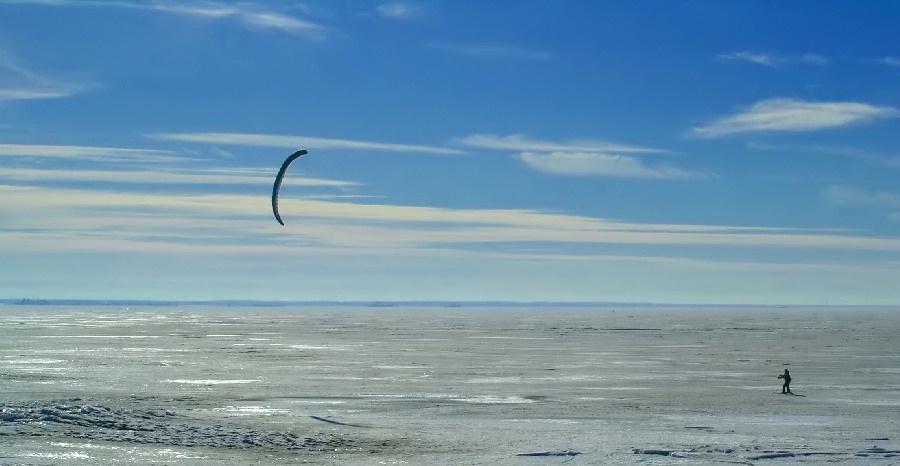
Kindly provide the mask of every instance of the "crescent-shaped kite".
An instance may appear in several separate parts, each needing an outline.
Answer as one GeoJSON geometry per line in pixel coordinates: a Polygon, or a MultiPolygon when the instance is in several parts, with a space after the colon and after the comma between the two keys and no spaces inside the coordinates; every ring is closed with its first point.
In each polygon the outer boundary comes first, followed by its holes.
{"type": "Polygon", "coordinates": [[[271,200],[274,215],[277,221],[283,226],[284,224],[280,216],[278,208],[278,197],[280,190],[280,188],[289,165],[296,159],[308,153],[306,150],[298,150],[292,154],[283,162],[274,182],[271,200]]]}

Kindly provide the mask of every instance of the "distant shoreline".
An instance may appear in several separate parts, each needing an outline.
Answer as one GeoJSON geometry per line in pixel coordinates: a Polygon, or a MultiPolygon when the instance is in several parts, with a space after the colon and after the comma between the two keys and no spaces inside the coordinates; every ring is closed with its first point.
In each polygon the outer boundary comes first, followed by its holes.
{"type": "Polygon", "coordinates": [[[378,300],[330,301],[275,301],[253,300],[143,300],[121,299],[72,299],[6,298],[0,300],[0,305],[45,306],[117,306],[140,307],[202,306],[249,307],[361,307],[384,308],[407,307],[451,308],[491,307],[495,308],[538,307],[552,308],[556,307],[581,308],[592,307],[608,309],[620,308],[625,309],[655,308],[662,309],[679,309],[688,308],[711,309],[838,309],[900,309],[900,304],[890,305],[844,304],[800,304],[790,305],[768,304],[730,304],[648,303],[610,302],[523,301],[430,301],[378,300]]]}

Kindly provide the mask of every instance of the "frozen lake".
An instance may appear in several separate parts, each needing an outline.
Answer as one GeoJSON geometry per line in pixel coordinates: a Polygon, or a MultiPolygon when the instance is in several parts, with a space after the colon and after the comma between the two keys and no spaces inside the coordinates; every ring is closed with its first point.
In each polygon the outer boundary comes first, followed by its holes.
{"type": "Polygon", "coordinates": [[[47,306],[2,306],[0,314],[0,464],[493,464],[532,465],[555,464],[898,464],[900,458],[900,310],[760,310],[413,308],[242,308],[178,307],[119,309],[47,306]],[[795,395],[781,395],[779,373],[791,370],[795,395]]]}

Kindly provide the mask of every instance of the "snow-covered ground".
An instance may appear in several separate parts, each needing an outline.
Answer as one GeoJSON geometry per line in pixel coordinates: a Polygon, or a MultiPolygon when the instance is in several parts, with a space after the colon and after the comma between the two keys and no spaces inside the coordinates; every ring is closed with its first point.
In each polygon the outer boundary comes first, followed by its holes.
{"type": "Polygon", "coordinates": [[[567,464],[898,464],[900,455],[900,310],[759,310],[411,308],[242,308],[180,307],[126,309],[44,306],[3,306],[0,317],[0,464],[507,464],[524,465],[567,464]],[[795,395],[781,395],[777,374],[791,370],[795,395]]]}

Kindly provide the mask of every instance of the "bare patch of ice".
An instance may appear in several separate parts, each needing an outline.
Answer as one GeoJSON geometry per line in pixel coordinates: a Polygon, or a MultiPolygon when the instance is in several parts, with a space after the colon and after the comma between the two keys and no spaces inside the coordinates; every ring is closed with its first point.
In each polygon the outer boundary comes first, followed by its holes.
{"type": "Polygon", "coordinates": [[[482,395],[480,396],[476,396],[464,398],[460,398],[459,401],[476,404],[526,404],[535,403],[536,400],[518,396],[502,396],[482,395]]]}
{"type": "Polygon", "coordinates": [[[214,408],[213,411],[232,413],[242,415],[265,415],[288,414],[292,411],[286,409],[274,408],[259,406],[227,406],[219,408],[214,408]]]}
{"type": "Polygon", "coordinates": [[[167,379],[163,382],[170,383],[188,384],[205,385],[236,384],[247,384],[260,382],[262,380],[256,379],[167,379]]]}

